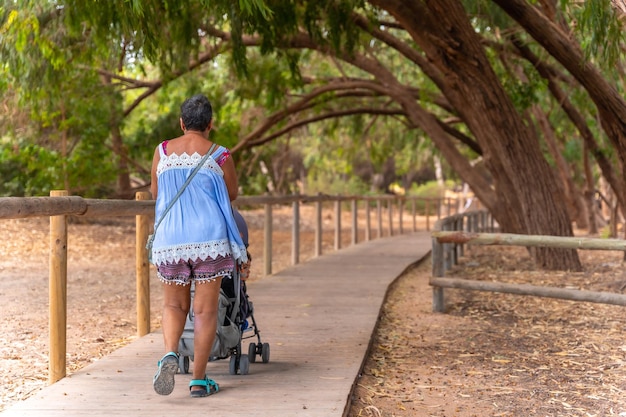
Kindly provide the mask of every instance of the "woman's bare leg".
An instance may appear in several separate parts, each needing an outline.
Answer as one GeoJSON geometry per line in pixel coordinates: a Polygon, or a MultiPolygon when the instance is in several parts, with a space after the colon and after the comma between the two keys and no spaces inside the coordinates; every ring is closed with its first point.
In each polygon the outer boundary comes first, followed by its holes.
{"type": "Polygon", "coordinates": [[[164,294],[162,324],[162,328],[164,340],[165,352],[178,352],[179,341],[182,335],[187,316],[190,306],[190,285],[185,286],[179,285],[163,284],[164,294]]]}
{"type": "Polygon", "coordinates": [[[159,362],[157,372],[153,379],[153,387],[156,393],[163,395],[168,395],[173,391],[175,383],[175,375],[179,366],[178,359],[171,352],[177,353],[180,336],[181,336],[183,331],[187,313],[189,308],[190,286],[169,285],[164,284],[164,305],[162,323],[165,349],[166,353],[159,362]]]}
{"type": "MultiPolygon", "coordinates": [[[[218,298],[221,285],[221,277],[213,281],[197,284],[195,288],[194,305],[194,350],[193,379],[204,379],[206,374],[206,369],[210,354],[215,338],[217,326],[218,298]]],[[[192,387],[192,389],[201,389],[201,387],[192,387]]]]}

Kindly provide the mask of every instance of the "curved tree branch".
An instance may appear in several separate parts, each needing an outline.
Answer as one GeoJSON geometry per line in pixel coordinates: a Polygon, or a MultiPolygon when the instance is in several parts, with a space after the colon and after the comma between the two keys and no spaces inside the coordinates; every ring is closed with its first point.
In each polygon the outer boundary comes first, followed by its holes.
{"type": "MultiPolygon", "coordinates": [[[[270,116],[252,132],[247,135],[232,148],[232,153],[240,149],[247,147],[248,142],[252,142],[261,137],[280,121],[293,114],[309,108],[316,104],[315,99],[325,94],[344,90],[351,90],[352,95],[356,93],[356,90],[369,87],[369,82],[350,80],[345,81],[337,79],[322,86],[315,88],[310,92],[294,103],[288,106],[282,110],[275,113],[270,116]]],[[[364,91],[360,94],[366,94],[364,91]]]]}
{"type": "Polygon", "coordinates": [[[361,108],[355,108],[347,110],[340,110],[329,112],[324,114],[293,122],[278,131],[271,134],[247,143],[249,148],[261,145],[277,138],[293,130],[313,123],[332,118],[337,118],[361,114],[384,115],[404,115],[404,111],[400,109],[361,108]]]}
{"type": "MultiPolygon", "coordinates": [[[[425,131],[444,155],[447,161],[452,165],[463,180],[469,183],[487,207],[495,207],[497,199],[493,189],[485,179],[456,148],[450,140],[448,135],[440,125],[438,119],[421,107],[415,98],[413,89],[402,85],[388,69],[372,58],[357,54],[345,54],[338,55],[341,59],[374,76],[377,81],[368,83],[364,86],[392,98],[403,107],[408,119],[414,127],[418,127],[425,131]]],[[[336,55],[335,51],[318,46],[305,34],[301,32],[293,36],[288,42],[288,47],[312,49],[331,55],[336,55]]]]}

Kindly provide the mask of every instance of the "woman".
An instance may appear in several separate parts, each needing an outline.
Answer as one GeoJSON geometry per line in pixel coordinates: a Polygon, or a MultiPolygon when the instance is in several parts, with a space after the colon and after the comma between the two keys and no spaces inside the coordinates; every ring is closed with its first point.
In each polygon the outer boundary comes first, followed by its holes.
{"type": "Polygon", "coordinates": [[[155,220],[163,219],[156,227],[152,249],[152,261],[157,268],[157,276],[163,282],[164,302],[162,325],[166,353],[158,363],[158,369],[153,381],[154,390],[159,394],[168,396],[173,390],[178,364],[177,350],[191,302],[190,284],[195,281],[194,312],[194,353],[193,378],[189,386],[191,397],[204,397],[219,391],[217,383],[206,376],[206,369],[216,333],[218,302],[221,280],[228,279],[237,261],[247,261],[246,250],[234,220],[230,204],[237,196],[237,181],[234,163],[228,149],[213,143],[208,137],[212,126],[212,106],[204,95],[196,95],[186,100],[181,106],[180,126],[184,135],[159,144],[155,150],[153,159],[151,192],[156,201],[155,220]],[[165,210],[206,153],[210,155],[171,207],[165,210]]]}

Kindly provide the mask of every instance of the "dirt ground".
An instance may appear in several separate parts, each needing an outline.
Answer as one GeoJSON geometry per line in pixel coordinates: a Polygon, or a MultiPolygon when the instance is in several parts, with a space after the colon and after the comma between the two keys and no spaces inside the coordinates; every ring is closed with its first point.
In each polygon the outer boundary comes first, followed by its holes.
{"type": "MultiPolygon", "coordinates": [[[[623,307],[518,296],[446,289],[447,313],[432,313],[432,294],[428,282],[431,261],[427,260],[398,279],[389,291],[364,369],[358,380],[348,416],[457,416],[626,416],[626,376],[623,307]]],[[[135,219],[112,219],[93,223],[72,219],[69,224],[68,260],[68,330],[67,357],[69,373],[135,339],[135,219]]],[[[49,224],[47,219],[0,220],[0,274],[0,403],[0,411],[15,402],[26,398],[47,384],[48,342],[48,288],[49,224]]],[[[584,273],[548,273],[534,269],[525,250],[519,248],[469,247],[460,265],[447,275],[486,280],[527,283],[623,293],[626,279],[621,253],[581,251],[584,273]]],[[[289,212],[275,214],[273,271],[287,267],[291,261],[289,212]]],[[[251,229],[250,238],[253,261],[251,279],[262,279],[263,211],[244,213],[251,229]]],[[[300,261],[305,262],[313,253],[313,230],[304,215],[300,261]]],[[[161,302],[159,284],[152,278],[152,329],[159,328],[161,302]]],[[[332,250],[333,234],[324,235],[323,252],[332,250]]],[[[323,218],[332,230],[331,214],[323,218]]],[[[343,233],[344,240],[351,238],[349,230],[343,233]]]]}
{"type": "MultiPolygon", "coordinates": [[[[447,311],[443,314],[432,312],[432,290],[427,286],[431,265],[427,262],[399,278],[389,292],[365,367],[357,386],[349,416],[437,416],[442,417],[523,416],[626,416],[626,344],[624,340],[624,307],[541,298],[460,290],[446,290],[447,311]]],[[[547,272],[535,270],[526,251],[521,248],[475,247],[468,250],[460,265],[446,275],[479,280],[540,285],[622,293],[626,285],[622,253],[585,251],[580,252],[585,268],[583,273],[547,272]]]]}

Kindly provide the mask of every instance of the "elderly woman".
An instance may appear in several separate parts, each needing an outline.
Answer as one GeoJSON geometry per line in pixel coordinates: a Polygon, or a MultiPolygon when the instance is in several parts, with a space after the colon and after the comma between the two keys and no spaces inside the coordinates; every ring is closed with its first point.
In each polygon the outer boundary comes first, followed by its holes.
{"type": "Polygon", "coordinates": [[[194,323],[194,352],[193,375],[189,387],[191,397],[204,397],[219,391],[218,384],[206,376],[206,369],[216,332],[218,299],[222,279],[230,279],[232,270],[238,262],[245,263],[247,259],[246,249],[236,225],[231,208],[231,201],[237,197],[237,180],[235,166],[228,149],[212,142],[208,137],[212,126],[212,106],[204,95],[196,95],[186,100],[181,106],[180,125],[183,135],[160,143],[155,150],[153,159],[151,192],[156,201],[155,217],[156,222],[151,258],[157,269],[157,276],[163,282],[164,300],[162,328],[166,353],[158,363],[158,369],[153,381],[154,390],[161,395],[168,395],[173,391],[178,364],[178,345],[191,304],[190,285],[195,281],[195,295],[193,299],[194,323]],[[200,162],[202,165],[179,195],[177,195],[200,162]]]}

